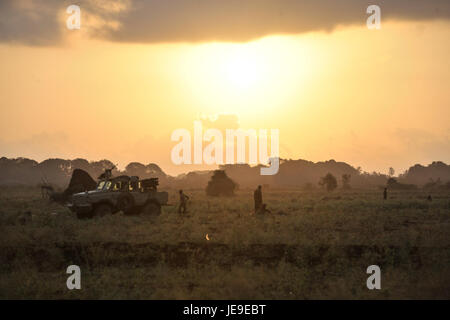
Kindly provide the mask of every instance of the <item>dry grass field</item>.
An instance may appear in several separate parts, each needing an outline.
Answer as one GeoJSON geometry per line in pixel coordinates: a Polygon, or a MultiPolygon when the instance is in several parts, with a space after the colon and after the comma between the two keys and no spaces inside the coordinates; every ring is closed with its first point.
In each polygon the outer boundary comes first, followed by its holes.
{"type": "MultiPolygon", "coordinates": [[[[90,220],[78,220],[67,208],[42,200],[39,188],[9,187],[0,189],[0,299],[293,299],[450,299],[450,194],[433,194],[433,202],[428,201],[421,191],[390,193],[388,200],[383,201],[381,192],[353,190],[334,193],[273,190],[264,192],[264,199],[272,213],[261,216],[252,215],[252,191],[241,190],[234,198],[207,198],[202,190],[185,191],[192,198],[187,215],[179,216],[174,206],[165,207],[159,217],[128,217],[120,213],[112,216],[90,220]],[[81,290],[68,290],[66,286],[66,268],[73,263],[81,267],[81,290]],[[366,267],[374,264],[381,267],[381,290],[368,290],[366,286],[366,267]],[[20,224],[17,216],[26,211],[32,212],[32,222],[20,224]]],[[[176,204],[176,193],[172,190],[170,202],[176,204]]]]}

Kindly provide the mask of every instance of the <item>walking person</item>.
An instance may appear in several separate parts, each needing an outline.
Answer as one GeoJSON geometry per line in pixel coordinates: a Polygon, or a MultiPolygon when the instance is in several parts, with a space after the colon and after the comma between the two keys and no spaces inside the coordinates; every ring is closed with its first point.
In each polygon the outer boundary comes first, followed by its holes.
{"type": "Polygon", "coordinates": [[[187,211],[187,202],[189,199],[189,197],[183,193],[183,190],[179,190],[180,200],[178,211],[178,213],[186,213],[187,211]]]}

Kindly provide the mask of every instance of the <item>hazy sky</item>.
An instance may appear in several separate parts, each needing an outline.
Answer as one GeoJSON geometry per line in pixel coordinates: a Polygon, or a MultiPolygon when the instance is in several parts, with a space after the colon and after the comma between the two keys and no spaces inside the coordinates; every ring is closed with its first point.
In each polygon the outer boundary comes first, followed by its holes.
{"type": "Polygon", "coordinates": [[[280,157],[319,161],[331,159],[347,162],[364,170],[386,172],[391,165],[399,172],[416,163],[428,164],[435,159],[450,163],[450,67],[450,1],[370,1],[381,6],[381,30],[369,30],[366,26],[367,1],[296,1],[292,0],[226,1],[116,1],[77,1],[81,8],[81,30],[67,30],[65,21],[69,15],[65,11],[71,1],[33,0],[1,0],[0,8],[0,156],[15,157],[22,156],[40,160],[50,157],[98,159],[108,158],[124,166],[130,161],[155,162],[170,174],[201,168],[197,166],[175,166],[170,159],[170,151],[176,143],[170,140],[171,133],[180,127],[193,131],[193,121],[205,117],[219,117],[216,122],[204,121],[205,126],[219,128],[280,129],[280,157]]]}

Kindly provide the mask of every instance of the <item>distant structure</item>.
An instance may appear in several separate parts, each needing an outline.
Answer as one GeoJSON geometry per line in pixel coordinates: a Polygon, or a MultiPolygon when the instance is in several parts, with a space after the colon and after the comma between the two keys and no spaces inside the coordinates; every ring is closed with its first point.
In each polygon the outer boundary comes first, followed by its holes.
{"type": "Polygon", "coordinates": [[[227,176],[224,170],[215,170],[206,188],[206,194],[209,196],[233,196],[235,191],[237,187],[237,184],[227,176]]]}

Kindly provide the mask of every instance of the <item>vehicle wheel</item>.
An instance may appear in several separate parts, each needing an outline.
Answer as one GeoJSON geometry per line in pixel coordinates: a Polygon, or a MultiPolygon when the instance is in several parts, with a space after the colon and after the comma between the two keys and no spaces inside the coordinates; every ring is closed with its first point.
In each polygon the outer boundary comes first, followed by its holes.
{"type": "Polygon", "coordinates": [[[94,215],[97,217],[102,217],[113,214],[112,213],[112,210],[110,205],[106,204],[100,204],[95,208],[94,215]]]}
{"type": "Polygon", "coordinates": [[[139,215],[141,211],[139,207],[133,207],[125,211],[124,212],[125,215],[130,216],[139,215]]]}
{"type": "Polygon", "coordinates": [[[86,219],[92,219],[94,214],[93,215],[93,211],[89,211],[91,212],[76,212],[77,218],[81,220],[86,219]]]}
{"type": "Polygon", "coordinates": [[[117,208],[125,214],[128,214],[126,215],[132,214],[133,209],[134,205],[134,199],[131,195],[127,194],[128,195],[124,195],[119,198],[117,204],[117,208]]]}
{"type": "Polygon", "coordinates": [[[143,215],[152,216],[156,216],[161,214],[161,206],[158,204],[154,202],[149,202],[151,203],[146,204],[143,209],[142,212],[143,215]]]}

